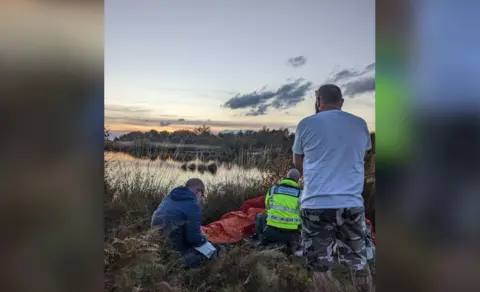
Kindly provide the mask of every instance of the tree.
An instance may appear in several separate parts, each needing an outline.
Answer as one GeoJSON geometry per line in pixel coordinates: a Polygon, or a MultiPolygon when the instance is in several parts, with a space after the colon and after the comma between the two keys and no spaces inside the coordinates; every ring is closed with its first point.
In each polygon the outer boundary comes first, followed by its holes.
{"type": "Polygon", "coordinates": [[[194,129],[194,132],[198,135],[210,135],[211,133],[211,128],[205,124],[201,126],[194,129]]]}
{"type": "Polygon", "coordinates": [[[269,127],[268,129],[266,125],[265,124],[259,132],[262,133],[268,133],[269,131],[269,127]]]}
{"type": "Polygon", "coordinates": [[[179,129],[181,130],[177,130],[170,134],[169,139],[170,143],[177,143],[194,144],[196,141],[198,137],[196,133],[191,131],[187,129],[179,129]]]}
{"type": "MultiPolygon", "coordinates": [[[[265,150],[269,152],[272,157],[284,154],[291,154],[291,148],[296,134],[290,132],[287,128],[275,129],[269,129],[265,127],[258,131],[248,130],[236,133],[230,133],[228,132],[217,135],[211,134],[211,128],[205,125],[203,125],[193,130],[184,129],[173,132],[162,131],[158,132],[154,130],[146,132],[141,132],[137,131],[124,134],[105,144],[105,150],[126,151],[130,151],[130,148],[122,148],[121,143],[116,143],[113,141],[135,141],[146,140],[158,142],[166,142],[174,144],[197,144],[211,146],[220,146],[224,161],[231,159],[235,159],[242,151],[247,153],[265,150]]],[[[109,128],[104,127],[105,139],[111,139],[109,128]]],[[[373,155],[375,147],[375,133],[371,133],[373,155]]],[[[154,151],[161,151],[158,148],[154,151]]],[[[170,155],[175,153],[168,153],[170,155]]]]}

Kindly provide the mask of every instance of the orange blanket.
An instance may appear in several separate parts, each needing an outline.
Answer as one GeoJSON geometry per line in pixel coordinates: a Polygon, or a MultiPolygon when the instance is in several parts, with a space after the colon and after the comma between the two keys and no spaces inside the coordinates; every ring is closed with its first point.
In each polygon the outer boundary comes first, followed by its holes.
{"type": "Polygon", "coordinates": [[[206,226],[202,226],[202,232],[208,236],[208,240],[214,243],[232,243],[239,242],[243,238],[253,235],[254,231],[256,214],[264,212],[264,209],[254,208],[250,208],[247,213],[240,211],[236,211],[225,214],[220,220],[213,222],[206,226]]]}
{"type": "Polygon", "coordinates": [[[226,214],[219,220],[211,223],[206,226],[201,227],[203,233],[207,235],[209,240],[214,243],[233,243],[238,242],[243,238],[251,236],[255,233],[255,216],[259,213],[264,213],[265,207],[264,201],[266,197],[261,196],[250,200],[245,201],[240,210],[232,212],[226,214]]]}

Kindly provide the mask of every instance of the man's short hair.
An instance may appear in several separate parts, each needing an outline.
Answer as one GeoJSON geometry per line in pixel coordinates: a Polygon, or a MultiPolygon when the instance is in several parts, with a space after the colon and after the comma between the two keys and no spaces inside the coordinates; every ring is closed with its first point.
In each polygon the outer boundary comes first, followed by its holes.
{"type": "Polygon", "coordinates": [[[295,168],[290,169],[287,173],[287,178],[293,179],[294,181],[298,182],[300,178],[301,175],[300,174],[299,170],[295,168]]]}
{"type": "Polygon", "coordinates": [[[323,85],[316,91],[317,97],[322,104],[340,104],[343,99],[342,93],[340,88],[336,85],[332,84],[326,84],[324,85],[323,85]]]}
{"type": "Polygon", "coordinates": [[[185,187],[190,188],[199,188],[204,189],[204,184],[201,179],[196,178],[192,178],[186,181],[185,187]]]}

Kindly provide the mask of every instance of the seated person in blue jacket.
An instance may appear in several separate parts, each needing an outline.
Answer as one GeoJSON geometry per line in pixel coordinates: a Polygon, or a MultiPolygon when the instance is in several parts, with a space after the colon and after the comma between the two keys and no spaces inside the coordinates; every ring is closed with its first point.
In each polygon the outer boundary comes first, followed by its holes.
{"type": "Polygon", "coordinates": [[[208,242],[206,236],[201,233],[201,221],[202,213],[200,201],[204,196],[205,189],[204,184],[199,178],[193,178],[188,180],[184,186],[174,188],[162,201],[152,217],[152,227],[159,227],[162,232],[166,232],[175,249],[183,255],[185,262],[185,266],[189,268],[196,268],[216,257],[216,251],[209,259],[194,248],[198,247],[208,242]]]}

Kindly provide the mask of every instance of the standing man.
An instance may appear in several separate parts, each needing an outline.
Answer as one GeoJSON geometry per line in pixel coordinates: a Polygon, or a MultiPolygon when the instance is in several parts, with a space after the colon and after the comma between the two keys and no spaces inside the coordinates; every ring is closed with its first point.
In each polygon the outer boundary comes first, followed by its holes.
{"type": "Polygon", "coordinates": [[[337,241],[340,262],[348,266],[353,274],[357,287],[362,291],[371,291],[371,276],[367,263],[367,258],[365,242],[366,230],[364,205],[362,194],[364,179],[364,159],[366,151],[372,147],[368,128],[366,122],[361,118],[341,110],[344,101],[341,90],[337,85],[329,84],[320,87],[316,92],[316,114],[303,119],[297,127],[293,149],[293,160],[296,168],[303,173],[305,185],[301,200],[302,238],[307,262],[314,272],[315,283],[319,291],[329,291],[329,282],[334,280],[331,273],[331,269],[333,262],[333,249],[337,241]]]}

